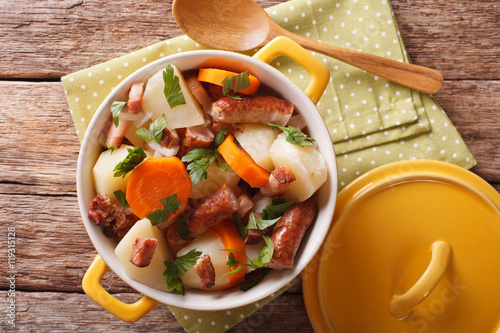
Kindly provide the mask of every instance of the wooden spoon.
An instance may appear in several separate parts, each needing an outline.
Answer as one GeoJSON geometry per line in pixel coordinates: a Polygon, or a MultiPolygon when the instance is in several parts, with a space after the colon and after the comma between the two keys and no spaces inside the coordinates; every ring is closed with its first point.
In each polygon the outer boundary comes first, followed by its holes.
{"type": "Polygon", "coordinates": [[[401,62],[370,54],[338,47],[314,41],[292,33],[277,25],[260,6],[251,0],[233,0],[229,1],[217,0],[173,0],[173,15],[179,26],[187,35],[197,42],[210,48],[234,51],[245,51],[263,46],[277,36],[286,36],[306,48],[329,56],[371,73],[408,87],[427,93],[436,93],[442,88],[443,78],[439,72],[425,67],[401,62]]]}

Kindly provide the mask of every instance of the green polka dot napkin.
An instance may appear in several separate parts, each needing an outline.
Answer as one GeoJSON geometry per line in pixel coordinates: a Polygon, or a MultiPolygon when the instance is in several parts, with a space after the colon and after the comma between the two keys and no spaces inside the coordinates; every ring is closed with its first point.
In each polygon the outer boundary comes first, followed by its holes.
{"type": "MultiPolygon", "coordinates": [[[[315,56],[329,67],[332,77],[324,95],[317,106],[329,130],[337,155],[340,189],[365,172],[378,166],[403,159],[432,159],[450,162],[465,168],[471,168],[476,162],[451,122],[433,98],[378,77],[313,51],[315,56]]],[[[367,52],[399,61],[410,62],[398,29],[390,4],[387,0],[293,0],[267,9],[270,16],[285,29],[315,40],[343,47],[367,52]]],[[[165,56],[184,51],[204,48],[184,35],[175,38],[149,46],[132,53],[66,76],[62,80],[70,110],[78,136],[81,140],[94,113],[107,95],[125,78],[140,67],[165,56]]],[[[170,308],[188,332],[221,332],[233,326],[278,295],[273,296],[253,305],[227,311],[208,312],[190,311],[174,308],[170,308]]],[[[310,80],[306,71],[288,58],[280,57],[271,63],[304,90],[310,80]]]]}

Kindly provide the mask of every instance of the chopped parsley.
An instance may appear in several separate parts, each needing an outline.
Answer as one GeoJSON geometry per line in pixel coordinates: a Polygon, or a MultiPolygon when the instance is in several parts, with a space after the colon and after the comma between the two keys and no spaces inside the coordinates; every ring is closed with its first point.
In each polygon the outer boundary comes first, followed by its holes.
{"type": "Polygon", "coordinates": [[[167,122],[165,114],[163,114],[158,118],[150,123],[149,130],[141,127],[135,132],[135,136],[136,136],[142,139],[147,143],[148,143],[154,139],[158,143],[161,141],[163,133],[164,128],[167,126],[167,122]]]}
{"type": "Polygon", "coordinates": [[[179,77],[174,74],[174,69],[172,65],[168,64],[163,72],[164,88],[164,94],[168,103],[171,109],[176,106],[186,104],[186,102],[179,83],[179,77]]]}
{"type": "Polygon", "coordinates": [[[309,146],[313,146],[315,141],[313,138],[309,137],[301,131],[299,127],[297,127],[289,126],[285,127],[270,123],[268,123],[269,126],[281,129],[286,136],[286,141],[295,145],[302,146],[300,147],[309,146]]]}
{"type": "Polygon", "coordinates": [[[259,215],[261,215],[263,219],[274,219],[278,217],[281,217],[297,200],[297,199],[287,202],[286,203],[284,199],[277,198],[272,200],[272,204],[270,205],[266,205],[261,214],[259,215]]]}
{"type": "Polygon", "coordinates": [[[111,110],[113,117],[113,122],[116,128],[119,124],[119,116],[122,110],[126,107],[127,103],[128,102],[116,101],[112,103],[111,110]]]}
{"type": "Polygon", "coordinates": [[[187,272],[189,268],[193,267],[196,263],[197,259],[201,256],[202,252],[192,248],[189,252],[182,256],[178,256],[173,263],[168,259],[164,263],[166,270],[162,273],[166,278],[166,282],[168,290],[175,290],[183,295],[185,292],[184,287],[182,284],[181,276],[187,272]]]}
{"type": "Polygon", "coordinates": [[[178,209],[182,207],[180,203],[177,198],[177,194],[176,193],[172,195],[159,200],[165,206],[145,216],[150,220],[152,225],[155,226],[168,220],[171,214],[178,210],[178,209]]]}
{"type": "Polygon", "coordinates": [[[231,170],[227,164],[223,165],[219,162],[218,158],[220,155],[217,149],[224,140],[229,128],[226,129],[217,133],[210,149],[200,148],[196,148],[188,152],[181,160],[184,162],[189,163],[187,167],[192,183],[194,184],[198,183],[207,178],[207,169],[214,161],[221,171],[231,172],[231,170]]]}
{"type": "Polygon", "coordinates": [[[127,148],[128,154],[124,160],[116,165],[114,169],[114,177],[120,177],[124,178],[127,173],[131,171],[141,163],[147,156],[141,146],[134,148],[127,148]]]}
{"type": "Polygon", "coordinates": [[[118,190],[113,192],[113,193],[118,200],[122,205],[124,210],[127,208],[128,204],[127,200],[126,199],[126,194],[120,189],[118,190]]]}
{"type": "Polygon", "coordinates": [[[234,92],[237,92],[241,90],[251,86],[249,74],[246,70],[245,72],[225,78],[221,82],[223,85],[223,94],[227,97],[238,100],[242,98],[236,95],[232,95],[228,94],[230,90],[234,88],[234,92]]]}
{"type": "Polygon", "coordinates": [[[234,269],[224,274],[221,278],[229,274],[233,274],[238,272],[241,270],[243,265],[256,269],[264,267],[265,264],[271,261],[274,251],[274,245],[270,237],[264,236],[263,237],[266,245],[260,250],[258,258],[250,259],[243,250],[239,249],[223,249],[226,251],[239,251],[243,253],[247,259],[249,263],[242,263],[237,260],[232,252],[229,253],[227,262],[226,263],[227,266],[234,269]]]}
{"type": "Polygon", "coordinates": [[[113,154],[113,153],[116,148],[116,147],[110,144],[106,141],[105,140],[105,144],[108,149],[111,150],[111,154],[113,154]]]}

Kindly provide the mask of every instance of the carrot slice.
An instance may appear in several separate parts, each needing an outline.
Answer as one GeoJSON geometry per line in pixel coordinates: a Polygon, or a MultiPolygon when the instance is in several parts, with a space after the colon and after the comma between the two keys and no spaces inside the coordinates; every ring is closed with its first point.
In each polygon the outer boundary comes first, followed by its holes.
{"type": "Polygon", "coordinates": [[[267,170],[259,166],[245,150],[239,148],[234,141],[234,137],[232,134],[228,134],[222,144],[217,149],[227,163],[233,170],[239,176],[252,187],[259,188],[265,186],[268,181],[270,174],[267,170]]]}
{"type": "MultiPolygon", "coordinates": [[[[225,85],[222,83],[223,79],[239,74],[234,72],[219,69],[207,68],[200,68],[198,75],[198,81],[207,82],[221,86],[225,85]]],[[[249,75],[250,85],[249,87],[242,89],[237,92],[248,95],[255,95],[260,85],[259,79],[252,75],[249,75]]]]}
{"type": "MultiPolygon", "coordinates": [[[[238,231],[231,220],[227,219],[222,221],[209,229],[216,233],[221,239],[224,245],[225,249],[237,249],[245,251],[245,244],[238,231]]],[[[231,274],[229,274],[229,283],[223,288],[226,289],[231,288],[240,284],[244,277],[246,272],[246,266],[243,266],[239,272],[231,274]]],[[[237,251],[228,251],[228,257],[229,253],[233,253],[235,259],[242,263],[246,263],[246,258],[243,252],[237,251]]],[[[238,267],[234,267],[229,269],[232,270],[236,269],[238,267]]]]}
{"type": "Polygon", "coordinates": [[[182,161],[176,157],[156,157],[147,159],[133,170],[127,183],[126,196],[127,201],[135,215],[142,219],[148,214],[164,207],[160,200],[177,193],[177,199],[182,207],[172,214],[170,216],[167,221],[171,220],[184,209],[190,194],[192,184],[187,171],[182,161]]]}

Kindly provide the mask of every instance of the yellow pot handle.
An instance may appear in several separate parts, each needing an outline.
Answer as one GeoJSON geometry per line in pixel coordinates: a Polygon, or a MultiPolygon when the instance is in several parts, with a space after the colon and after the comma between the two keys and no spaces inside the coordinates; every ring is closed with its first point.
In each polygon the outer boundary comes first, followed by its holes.
{"type": "Polygon", "coordinates": [[[159,302],[147,296],[143,296],[140,300],[132,304],[127,304],[120,301],[108,293],[103,287],[101,283],[103,276],[109,269],[108,265],[103,260],[100,255],[97,255],[88,269],[82,281],[83,290],[88,296],[104,309],[123,321],[131,323],[136,321],[142,318],[157,306],[159,302]]]}
{"type": "Polygon", "coordinates": [[[432,250],[431,260],[426,270],[420,278],[407,292],[402,295],[394,295],[390,304],[390,311],[393,316],[399,319],[405,318],[410,312],[414,308],[425,300],[435,288],[442,278],[448,265],[451,255],[451,247],[447,242],[441,241],[436,241],[432,246],[432,250]]]}
{"type": "Polygon", "coordinates": [[[307,70],[311,77],[311,81],[304,92],[312,101],[316,105],[323,94],[330,79],[330,73],[327,67],[319,60],[295,42],[285,37],[280,36],[275,38],[256,53],[256,54],[252,57],[269,64],[274,58],[284,55],[290,58],[307,70]]]}

